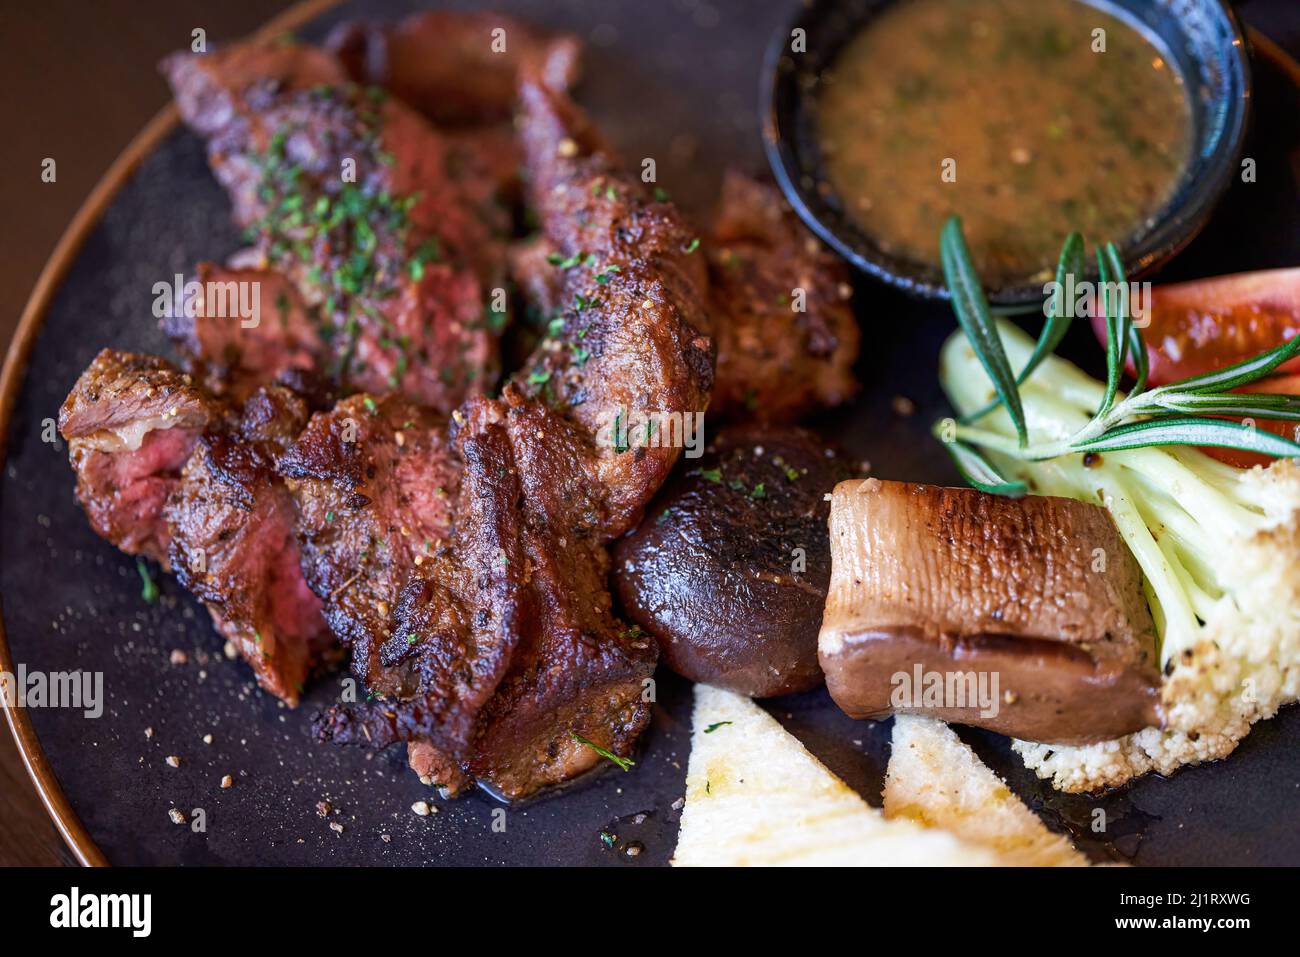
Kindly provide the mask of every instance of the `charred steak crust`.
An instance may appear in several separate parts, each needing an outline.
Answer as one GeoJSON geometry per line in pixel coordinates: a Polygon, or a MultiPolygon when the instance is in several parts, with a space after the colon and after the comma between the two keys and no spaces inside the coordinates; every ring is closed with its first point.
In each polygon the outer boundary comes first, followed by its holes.
{"type": "Polygon", "coordinates": [[[324,614],[337,637],[352,648],[354,670],[373,692],[399,696],[413,692],[417,678],[401,669],[386,670],[381,661],[382,648],[391,636],[390,621],[406,583],[447,546],[461,470],[459,455],[449,441],[445,425],[433,414],[396,395],[378,399],[358,394],[342,401],[330,412],[314,416],[278,466],[296,500],[305,579],[324,604],[324,614]]]}
{"type": "Polygon", "coordinates": [[[605,541],[613,540],[635,524],[680,455],[680,445],[662,441],[624,443],[614,429],[652,414],[701,414],[708,404],[713,382],[713,342],[704,334],[706,271],[695,233],[670,204],[650,200],[640,180],[626,175],[615,165],[599,135],[573,103],[537,84],[525,83],[522,93],[526,119],[521,132],[529,159],[530,185],[556,269],[563,271],[560,299],[567,306],[556,318],[553,335],[541,343],[513,383],[521,393],[557,409],[595,438],[596,470],[606,507],[605,541]]]}
{"type": "Polygon", "coordinates": [[[295,706],[309,676],[333,659],[335,646],[321,611],[321,603],[303,581],[293,499],[275,472],[275,461],[289,439],[307,422],[307,402],[278,386],[252,397],[238,429],[207,432],[200,440],[164,510],[172,532],[169,556],[178,581],[208,606],[218,630],[251,665],[261,687],[295,706]]]}

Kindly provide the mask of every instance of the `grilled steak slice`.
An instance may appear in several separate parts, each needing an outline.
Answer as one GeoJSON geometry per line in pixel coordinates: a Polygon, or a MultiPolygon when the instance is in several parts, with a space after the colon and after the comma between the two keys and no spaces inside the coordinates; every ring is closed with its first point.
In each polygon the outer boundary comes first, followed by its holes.
{"type": "Polygon", "coordinates": [[[523,394],[556,409],[592,437],[591,462],[578,472],[603,496],[602,542],[611,541],[633,526],[682,453],[665,423],[675,416],[701,413],[707,404],[713,376],[712,341],[700,332],[708,323],[704,309],[705,263],[696,251],[696,234],[671,205],[650,200],[642,183],[617,168],[597,132],[571,102],[537,84],[526,84],[522,92],[525,112],[522,134],[528,155],[532,199],[563,280],[555,330],[516,377],[515,386],[523,394]]]}
{"type": "Polygon", "coordinates": [[[258,389],[294,372],[312,372],[325,365],[325,348],[315,320],[292,285],[282,274],[261,268],[224,267],[210,263],[200,263],[194,278],[203,294],[177,304],[163,320],[163,328],[181,354],[183,367],[213,394],[242,403],[258,389]],[[256,291],[257,316],[246,320],[225,310],[210,309],[210,299],[225,302],[239,295],[239,286],[256,291]],[[208,290],[222,290],[219,296],[207,296],[208,290]]]}
{"type": "Polygon", "coordinates": [[[217,628],[249,660],[262,687],[295,705],[306,676],[330,656],[334,644],[320,612],[320,603],[303,581],[296,538],[294,503],[273,467],[307,419],[308,401],[285,387],[275,386],[253,394],[239,416],[164,359],[103,350],[79,380],[61,410],[60,427],[69,443],[79,496],[97,532],[130,554],[147,554],[168,569],[209,608],[217,628]]]}
{"type": "Polygon", "coordinates": [[[399,672],[386,673],[382,663],[392,615],[406,583],[447,544],[460,477],[460,460],[447,438],[445,423],[401,397],[391,396],[378,400],[358,394],[341,402],[328,414],[316,415],[278,465],[297,501],[305,580],[323,601],[325,616],[336,635],[352,648],[354,671],[374,691],[392,695],[408,693],[417,679],[399,672]]]}
{"type": "Polygon", "coordinates": [[[328,369],[343,385],[376,393],[396,391],[444,413],[494,381],[498,371],[496,336],[506,316],[488,313],[488,290],[500,285],[500,238],[508,226],[508,213],[495,199],[495,185],[474,152],[454,147],[409,108],[378,91],[351,85],[327,53],[296,45],[239,45],[200,56],[175,54],[163,63],[187,123],[207,138],[210,165],[233,199],[237,221],[248,229],[269,267],[286,275],[321,321],[320,337],[328,343],[328,369]]]}
{"type": "Polygon", "coordinates": [[[129,554],[147,556],[167,567],[170,532],[164,513],[165,502],[179,482],[181,471],[204,431],[223,417],[223,409],[185,374],[166,361],[155,357],[106,349],[100,352],[77,382],[59,412],[59,430],[69,443],[70,460],[77,477],[77,495],[96,533],[129,554]]]}
{"type": "Polygon", "coordinates": [[[614,545],[614,588],[627,615],[658,640],[662,658],[676,672],[693,680],[757,698],[806,691],[824,680],[817,658],[817,639],[830,576],[831,557],[826,531],[831,506],[823,497],[853,473],[848,460],[813,434],[797,427],[733,426],[719,434],[708,454],[674,476],[639,527],[614,545]]]}
{"type": "Polygon", "coordinates": [[[265,151],[276,128],[274,120],[263,113],[290,98],[312,90],[333,91],[349,79],[339,63],[326,52],[304,43],[238,43],[205,54],[175,53],[164,59],[159,67],[170,86],[182,119],[192,130],[207,141],[210,167],[219,183],[226,189],[235,208],[235,221],[247,227],[265,214],[268,197],[259,194],[263,171],[259,154],[265,151]]]}
{"type": "Polygon", "coordinates": [[[398,24],[342,23],[325,42],[355,82],[383,87],[429,119],[452,142],[452,163],[463,163],[481,173],[471,183],[492,183],[498,198],[509,203],[516,198],[523,155],[511,121],[516,105],[520,74],[528,70],[556,91],[566,91],[577,81],[581,46],[575,37],[547,33],[505,15],[487,12],[432,11],[416,14],[398,24]]]}
{"type": "Polygon", "coordinates": [[[439,125],[473,125],[509,119],[514,110],[520,74],[528,71],[550,88],[564,93],[577,81],[581,43],[573,36],[551,34],[504,15],[491,12],[428,11],[413,15],[397,24],[343,23],[325,41],[355,81],[384,87],[439,125]]]}
{"type": "MultiPolygon", "coordinates": [[[[716,340],[717,364],[710,411],[725,417],[778,424],[793,422],[820,408],[841,404],[857,390],[852,371],[858,355],[859,333],[849,300],[848,272],[844,265],[808,233],[774,187],[729,170],[709,240],[702,245],[709,272],[709,310],[703,326],[716,340]]],[[[508,252],[511,275],[533,309],[548,321],[564,309],[562,277],[552,266],[561,256],[545,236],[513,244],[508,252]]]]}
{"type": "Polygon", "coordinates": [[[835,406],[847,400],[857,389],[852,370],[858,354],[859,332],[849,300],[848,268],[805,229],[774,187],[732,171],[723,179],[722,196],[706,246],[710,276],[710,302],[717,343],[717,378],[710,413],[773,422],[793,422],[822,407],[835,406]]]}
{"type": "MultiPolygon", "coordinates": [[[[380,746],[405,739],[416,771],[455,792],[473,779],[509,800],[588,770],[599,755],[577,741],[574,734],[626,754],[650,715],[643,697],[655,658],[653,644],[614,619],[606,583],[608,559],[597,529],[601,495],[575,471],[585,454],[590,462],[590,437],[571,421],[509,388],[501,401],[474,400],[463,415],[455,440],[463,463],[454,532],[449,545],[435,549],[404,586],[366,678],[371,688],[406,700],[362,706],[345,715],[326,715],[319,728],[326,737],[380,746]]],[[[357,645],[375,647],[376,639],[362,634],[357,645]]]]}
{"type": "MultiPolygon", "coordinates": [[[[653,643],[615,619],[607,584],[609,542],[635,523],[681,452],[667,442],[631,449],[605,440],[612,422],[627,410],[700,414],[708,402],[712,343],[695,330],[702,319],[703,262],[691,254],[691,232],[668,205],[647,202],[639,183],[616,171],[607,156],[591,150],[597,139],[571,103],[535,82],[524,87],[524,133],[535,196],[548,241],[564,256],[563,300],[575,304],[498,400],[472,399],[454,414],[453,438],[462,466],[449,544],[419,566],[402,587],[377,660],[371,655],[370,685],[403,698],[321,718],[322,736],[382,743],[405,739],[416,770],[456,791],[470,779],[511,800],[584,772],[601,759],[582,739],[625,755],[649,718],[647,686],[656,659],[653,643]]],[[[322,456],[316,475],[327,476],[334,453],[322,456]]],[[[347,485],[333,477],[336,496],[347,485]]]]}
{"type": "Polygon", "coordinates": [[[251,396],[237,429],[208,432],[202,436],[166,506],[165,515],[171,529],[170,560],[179,582],[207,605],[217,628],[251,665],[261,687],[295,706],[308,676],[335,657],[335,644],[321,612],[321,603],[302,577],[293,498],[274,471],[275,461],[308,420],[307,402],[286,388],[273,387],[251,396]]]}
{"type": "Polygon", "coordinates": [[[1139,568],[1104,508],[1068,499],[1036,496],[1016,500],[977,491],[868,480],[837,485],[831,508],[832,577],[819,642],[819,656],[832,698],[852,717],[880,716],[892,711],[919,712],[1032,740],[1071,744],[1110,739],[1160,723],[1155,630],[1141,589],[1139,568]],[[986,702],[977,700],[980,688],[993,693],[986,702]]]}

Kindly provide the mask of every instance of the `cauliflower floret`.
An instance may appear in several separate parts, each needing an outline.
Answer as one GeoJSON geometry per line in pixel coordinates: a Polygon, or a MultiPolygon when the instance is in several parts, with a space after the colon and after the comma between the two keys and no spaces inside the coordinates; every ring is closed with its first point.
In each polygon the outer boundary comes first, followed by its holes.
{"type": "Polygon", "coordinates": [[[1165,729],[1149,728],[1123,738],[1086,746],[1062,746],[1020,741],[1013,744],[1030,768],[1061,790],[1075,792],[1117,786],[1151,770],[1166,775],[1181,766],[1227,756],[1257,721],[1272,717],[1281,706],[1300,700],[1300,468],[1291,460],[1281,460],[1266,469],[1257,467],[1241,478],[1263,510],[1267,525],[1223,544],[1223,553],[1215,565],[1224,594],[1209,613],[1196,643],[1169,660],[1161,695],[1167,720],[1165,729]]]}

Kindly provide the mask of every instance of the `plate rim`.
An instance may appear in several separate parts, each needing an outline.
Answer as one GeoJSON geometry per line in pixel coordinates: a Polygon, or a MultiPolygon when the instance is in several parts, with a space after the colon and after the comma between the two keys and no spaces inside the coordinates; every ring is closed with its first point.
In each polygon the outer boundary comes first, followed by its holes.
{"type": "MultiPolygon", "coordinates": [[[[6,463],[8,438],[18,395],[26,380],[27,361],[54,297],[86,240],[133,173],[179,124],[179,115],[174,101],[160,109],[121,151],[84,200],[59,239],[41,271],[22,312],[0,372],[0,468],[6,463]]],[[[66,845],[83,867],[112,867],[67,798],[23,707],[10,708],[0,699],[8,728],[44,809],[66,845]]],[[[250,33],[249,38],[265,39],[298,28],[344,2],[340,0],[300,0],[250,33]]],[[[1300,89],[1300,61],[1255,27],[1247,25],[1246,34],[1252,54],[1266,59],[1290,76],[1292,83],[1300,89]]],[[[14,669],[0,605],[0,672],[13,673],[14,669]]]]}

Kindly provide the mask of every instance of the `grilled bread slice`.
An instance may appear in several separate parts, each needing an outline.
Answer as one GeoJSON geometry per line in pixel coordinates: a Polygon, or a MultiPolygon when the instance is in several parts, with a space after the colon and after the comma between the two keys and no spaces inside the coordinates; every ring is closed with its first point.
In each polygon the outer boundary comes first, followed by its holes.
{"type": "Polygon", "coordinates": [[[969,844],[990,849],[1012,864],[1027,866],[1087,866],[1089,862],[1065,837],[1048,831],[1044,824],[944,722],[920,716],[896,715],[884,794],[884,813],[892,820],[908,820],[952,833],[969,844]]]}
{"type": "Polygon", "coordinates": [[[686,799],[673,866],[989,866],[1001,863],[996,853],[906,820],[888,820],[841,781],[754,702],[732,692],[696,684],[692,746],[688,767],[686,799]]]}

